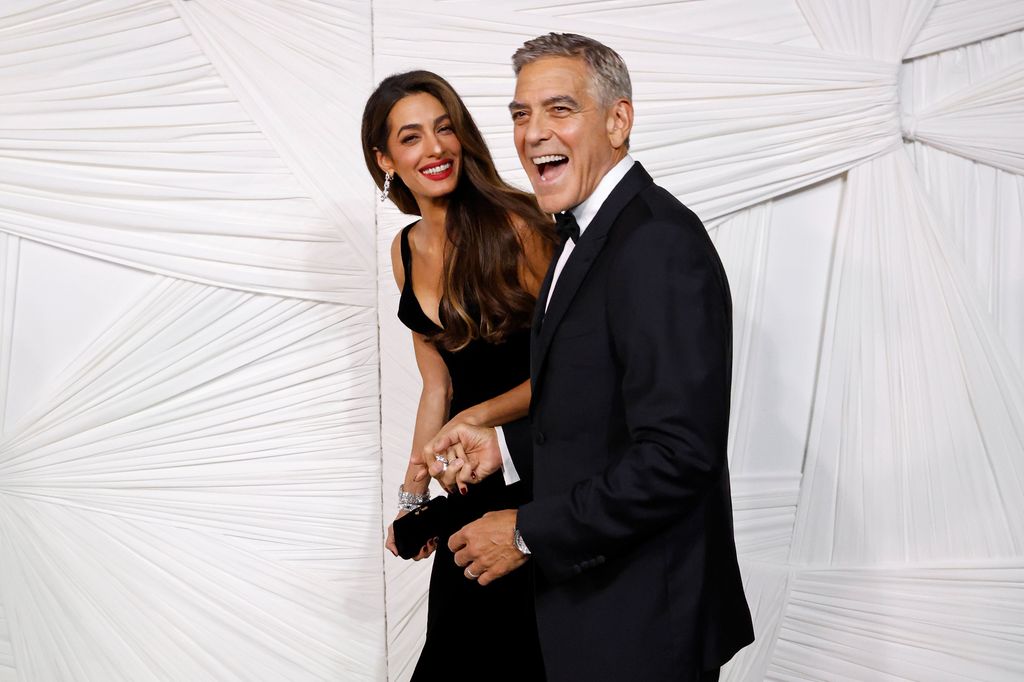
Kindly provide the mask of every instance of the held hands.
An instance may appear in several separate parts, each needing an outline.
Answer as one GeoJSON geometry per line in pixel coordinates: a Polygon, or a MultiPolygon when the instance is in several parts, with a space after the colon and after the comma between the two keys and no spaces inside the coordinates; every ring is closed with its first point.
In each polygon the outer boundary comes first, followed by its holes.
{"type": "Polygon", "coordinates": [[[464,574],[467,579],[478,581],[480,585],[486,585],[520,567],[527,561],[528,557],[515,548],[514,533],[517,517],[517,510],[502,510],[487,513],[479,519],[465,526],[449,538],[448,546],[454,554],[455,563],[465,569],[464,574]]]}
{"type": "MultiPolygon", "coordinates": [[[[462,422],[446,425],[441,431],[424,449],[421,463],[429,474],[440,482],[448,492],[458,485],[459,490],[464,493],[468,484],[476,483],[491,474],[501,469],[502,459],[495,430],[489,427],[481,427],[462,422]]],[[[417,480],[422,480],[427,475],[421,472],[417,474],[417,480]]]]}

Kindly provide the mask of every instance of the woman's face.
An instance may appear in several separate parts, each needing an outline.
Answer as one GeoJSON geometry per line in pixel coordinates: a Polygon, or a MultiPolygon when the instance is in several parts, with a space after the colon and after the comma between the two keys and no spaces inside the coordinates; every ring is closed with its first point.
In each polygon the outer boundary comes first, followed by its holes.
{"type": "Polygon", "coordinates": [[[393,106],[388,117],[389,134],[386,153],[377,152],[378,165],[386,172],[394,170],[419,202],[444,197],[455,189],[460,174],[461,145],[452,127],[448,113],[438,99],[428,93],[416,93],[404,97],[393,106]]]}

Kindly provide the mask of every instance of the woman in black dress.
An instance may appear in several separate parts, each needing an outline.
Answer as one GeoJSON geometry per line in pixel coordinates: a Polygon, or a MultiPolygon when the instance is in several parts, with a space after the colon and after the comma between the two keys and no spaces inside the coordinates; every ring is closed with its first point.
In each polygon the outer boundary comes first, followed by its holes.
{"type": "MultiPolygon", "coordinates": [[[[365,105],[361,138],[367,167],[386,196],[404,213],[421,217],[397,234],[391,249],[394,277],[401,293],[398,316],[412,331],[415,354],[423,385],[413,433],[411,455],[417,455],[442,428],[458,421],[482,425],[499,425],[526,416],[529,403],[529,325],[536,297],[555,243],[550,218],[540,211],[533,197],[508,185],[499,177],[485,143],[462,100],[444,79],[428,71],[414,71],[385,78],[365,105]]],[[[483,588],[458,568],[443,536],[424,545],[416,560],[435,554],[429,586],[427,637],[412,680],[544,680],[543,667],[536,632],[530,571],[519,571],[483,588]]],[[[530,496],[520,483],[507,487],[499,475],[448,498],[453,531],[489,511],[519,507],[530,496]]],[[[412,456],[399,495],[399,518],[427,500],[428,479],[416,482],[420,459],[412,456]]],[[[391,527],[386,546],[397,555],[391,527]]]]}

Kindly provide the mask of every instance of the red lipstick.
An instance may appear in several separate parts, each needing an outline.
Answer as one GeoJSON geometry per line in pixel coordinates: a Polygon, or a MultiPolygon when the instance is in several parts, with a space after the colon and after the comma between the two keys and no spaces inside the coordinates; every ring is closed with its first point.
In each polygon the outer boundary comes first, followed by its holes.
{"type": "Polygon", "coordinates": [[[448,158],[440,161],[425,165],[419,169],[419,172],[429,179],[436,181],[440,181],[450,177],[454,170],[454,162],[448,158]]]}

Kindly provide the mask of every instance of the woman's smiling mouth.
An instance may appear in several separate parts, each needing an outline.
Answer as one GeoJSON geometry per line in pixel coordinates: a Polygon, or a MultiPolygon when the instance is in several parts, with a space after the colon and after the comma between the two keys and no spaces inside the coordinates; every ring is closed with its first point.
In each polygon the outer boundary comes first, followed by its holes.
{"type": "Polygon", "coordinates": [[[445,160],[430,164],[420,168],[419,172],[431,180],[438,181],[448,178],[452,174],[454,163],[450,160],[445,160]]]}

